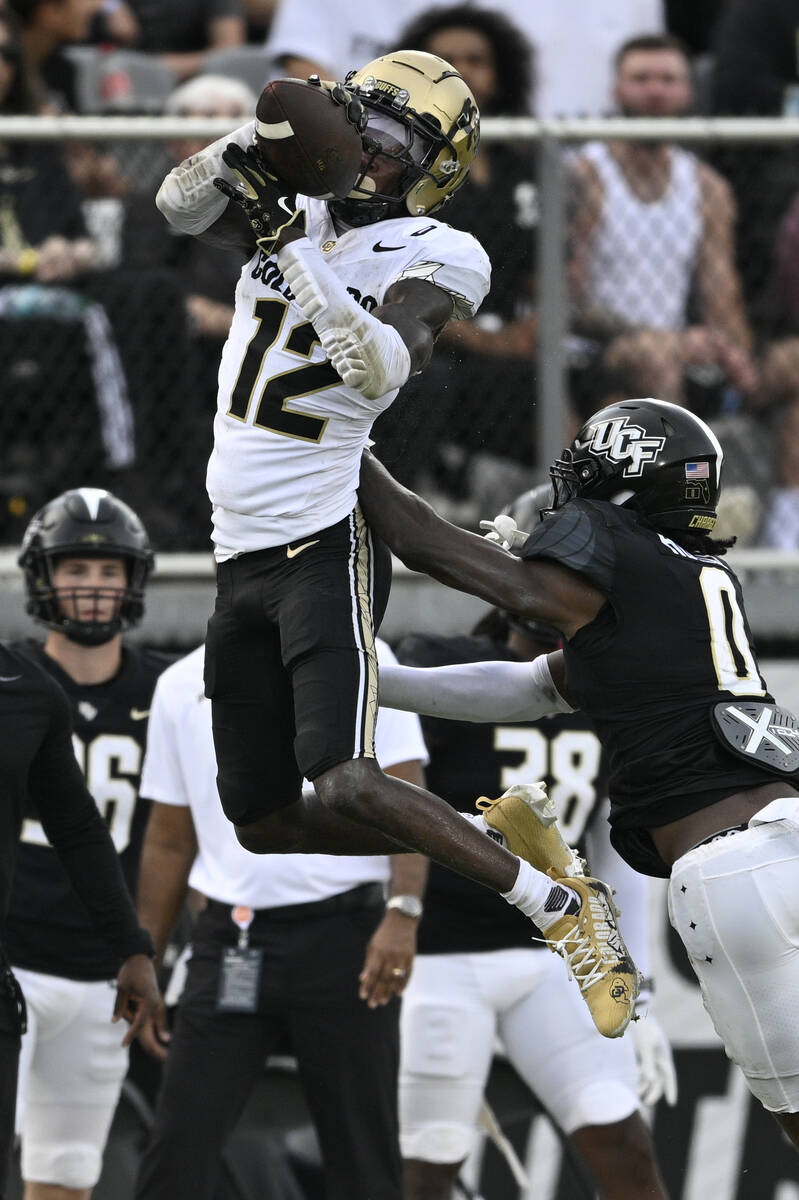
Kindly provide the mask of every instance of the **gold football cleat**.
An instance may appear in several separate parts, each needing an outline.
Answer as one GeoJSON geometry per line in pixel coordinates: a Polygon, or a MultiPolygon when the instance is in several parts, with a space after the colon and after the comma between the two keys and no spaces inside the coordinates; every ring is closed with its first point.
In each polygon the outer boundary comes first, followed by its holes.
{"type": "MultiPolygon", "coordinates": [[[[569,973],[578,983],[595,1025],[603,1036],[613,1038],[621,1036],[632,1018],[642,979],[628,952],[617,924],[618,912],[609,887],[597,879],[585,876],[557,878],[557,883],[579,894],[581,905],[577,912],[566,912],[545,931],[544,938],[550,949],[565,959],[569,973]]],[[[549,870],[549,875],[555,879],[555,871],[549,870]]]]}
{"type": "Polygon", "coordinates": [[[475,806],[482,812],[488,826],[502,836],[503,844],[516,856],[524,859],[537,869],[545,873],[552,871],[558,878],[585,874],[585,865],[579,855],[566,844],[558,827],[554,802],[547,794],[544,782],[512,786],[499,799],[478,798],[475,806]]]}

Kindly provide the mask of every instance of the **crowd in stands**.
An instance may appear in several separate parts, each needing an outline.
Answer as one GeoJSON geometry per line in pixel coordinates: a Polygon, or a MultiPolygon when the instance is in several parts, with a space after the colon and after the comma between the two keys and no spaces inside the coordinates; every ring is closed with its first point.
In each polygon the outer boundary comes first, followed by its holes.
{"type": "MultiPolygon", "coordinates": [[[[232,128],[251,112],[261,85],[279,75],[334,77],[395,45],[431,51],[451,60],[471,85],[484,115],[594,116],[789,115],[799,110],[799,74],[793,50],[799,7],[793,0],[710,0],[689,6],[674,0],[563,0],[557,5],[517,5],[505,0],[431,6],[428,0],[358,6],[342,0],[46,0],[4,0],[0,5],[0,115],[58,113],[229,115],[232,128]]],[[[197,147],[161,142],[25,142],[0,140],[0,333],[6,393],[0,425],[0,542],[14,543],[36,504],[65,486],[90,481],[110,487],[140,510],[162,549],[205,549],[209,529],[203,483],[219,354],[228,330],[238,266],[219,252],[169,231],[151,201],[165,170],[197,147]]],[[[684,403],[714,424],[728,451],[728,520],[740,543],[799,548],[799,184],[795,143],[702,145],[618,140],[576,144],[564,152],[569,183],[567,268],[570,330],[564,346],[571,406],[569,428],[609,396],[645,394],[684,403]]],[[[536,285],[537,151],[528,144],[485,142],[467,186],[440,217],[477,235],[493,262],[493,288],[477,317],[446,329],[425,375],[412,382],[377,426],[378,451],[399,477],[434,498],[456,520],[468,525],[546,473],[533,438],[539,307],[536,285]]]]}

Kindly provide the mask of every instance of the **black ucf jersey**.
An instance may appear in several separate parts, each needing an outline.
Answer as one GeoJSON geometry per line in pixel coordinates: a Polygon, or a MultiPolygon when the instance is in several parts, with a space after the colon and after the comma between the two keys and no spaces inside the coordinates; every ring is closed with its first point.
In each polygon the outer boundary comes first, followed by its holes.
{"type": "MultiPolygon", "coordinates": [[[[423,716],[422,724],[430,758],[427,774],[428,787],[458,811],[474,812],[477,796],[497,797],[512,785],[545,780],[556,806],[563,835],[570,844],[579,846],[587,828],[596,816],[605,819],[598,806],[607,796],[607,780],[600,745],[589,720],[582,713],[553,715],[540,720],[509,725],[477,724],[423,716]]],[[[425,912],[419,928],[418,949],[420,953],[476,952],[516,947],[532,948],[530,920],[488,889],[431,862],[425,901],[425,912]]],[[[411,666],[428,667],[499,659],[518,660],[505,644],[487,637],[409,635],[397,650],[399,661],[411,666]]]]}
{"type": "MultiPolygon", "coordinates": [[[[74,752],[89,789],[108,826],[130,893],[134,896],[140,850],[150,805],[138,795],[149,711],[156,680],[174,656],[125,645],[121,669],[113,679],[97,685],[79,685],[46,654],[42,645],[29,640],[18,647],[59,683],[69,699],[72,715],[74,752]]],[[[76,980],[100,980],[114,977],[119,962],[96,931],[85,908],[75,892],[38,819],[36,795],[30,795],[23,823],[7,921],[7,947],[12,965],[76,980]]]]}
{"type": "Polygon", "coordinates": [[[739,757],[715,734],[710,714],[720,701],[772,701],[757,665],[738,579],[721,557],[692,553],[641,522],[633,512],[608,502],[575,499],[553,513],[533,531],[522,551],[524,559],[551,559],[585,576],[608,600],[595,619],[564,645],[568,699],[592,719],[609,761],[612,843],[633,868],[648,874],[667,876],[669,871],[655,851],[646,829],[674,821],[740,790],[759,786],[777,777],[766,765],[739,757]]]}

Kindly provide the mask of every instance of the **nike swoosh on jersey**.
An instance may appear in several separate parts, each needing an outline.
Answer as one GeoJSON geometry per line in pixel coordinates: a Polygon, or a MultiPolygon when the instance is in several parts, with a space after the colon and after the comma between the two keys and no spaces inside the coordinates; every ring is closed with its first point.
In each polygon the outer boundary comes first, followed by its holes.
{"type": "Polygon", "coordinates": [[[15,675],[13,676],[0,676],[0,683],[5,683],[15,681],[23,677],[20,675],[15,675]]]}
{"type": "Polygon", "coordinates": [[[374,252],[386,252],[402,250],[406,246],[396,246],[398,247],[384,246],[379,240],[372,248],[374,252]]]}
{"type": "Polygon", "coordinates": [[[293,216],[296,210],[289,206],[287,196],[280,196],[277,202],[279,207],[283,209],[289,216],[293,216]]]}
{"type": "Polygon", "coordinates": [[[306,549],[319,543],[319,538],[311,541],[304,543],[297,547],[286,546],[286,555],[289,560],[290,559],[298,555],[306,549]]]}
{"type": "Polygon", "coordinates": [[[130,711],[131,720],[138,721],[148,718],[150,714],[150,710],[143,710],[136,708],[132,708],[130,711]]]}

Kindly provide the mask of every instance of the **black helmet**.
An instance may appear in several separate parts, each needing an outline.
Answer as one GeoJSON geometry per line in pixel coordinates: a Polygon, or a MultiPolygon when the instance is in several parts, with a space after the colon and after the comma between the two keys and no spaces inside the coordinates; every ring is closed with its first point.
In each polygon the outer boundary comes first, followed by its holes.
{"type": "Polygon", "coordinates": [[[26,529],[18,562],[25,572],[26,611],[41,624],[64,633],[72,640],[84,645],[102,645],[118,633],[137,625],[144,613],[144,587],[154,565],[154,558],[144,526],[130,507],[107,491],[95,488],[79,488],[62,493],[39,510],[26,529]],[[53,585],[52,568],[55,561],[66,556],[122,557],[127,569],[127,583],[114,619],[104,621],[80,621],[67,617],[62,611],[53,585]]]}
{"type": "Polygon", "coordinates": [[[553,485],[555,510],[577,497],[610,501],[637,509],[658,529],[710,533],[716,524],[723,451],[713,431],[699,418],[686,409],[667,402],[648,398],[627,400],[607,406],[589,418],[572,443],[552,465],[550,473],[553,485]]]}

